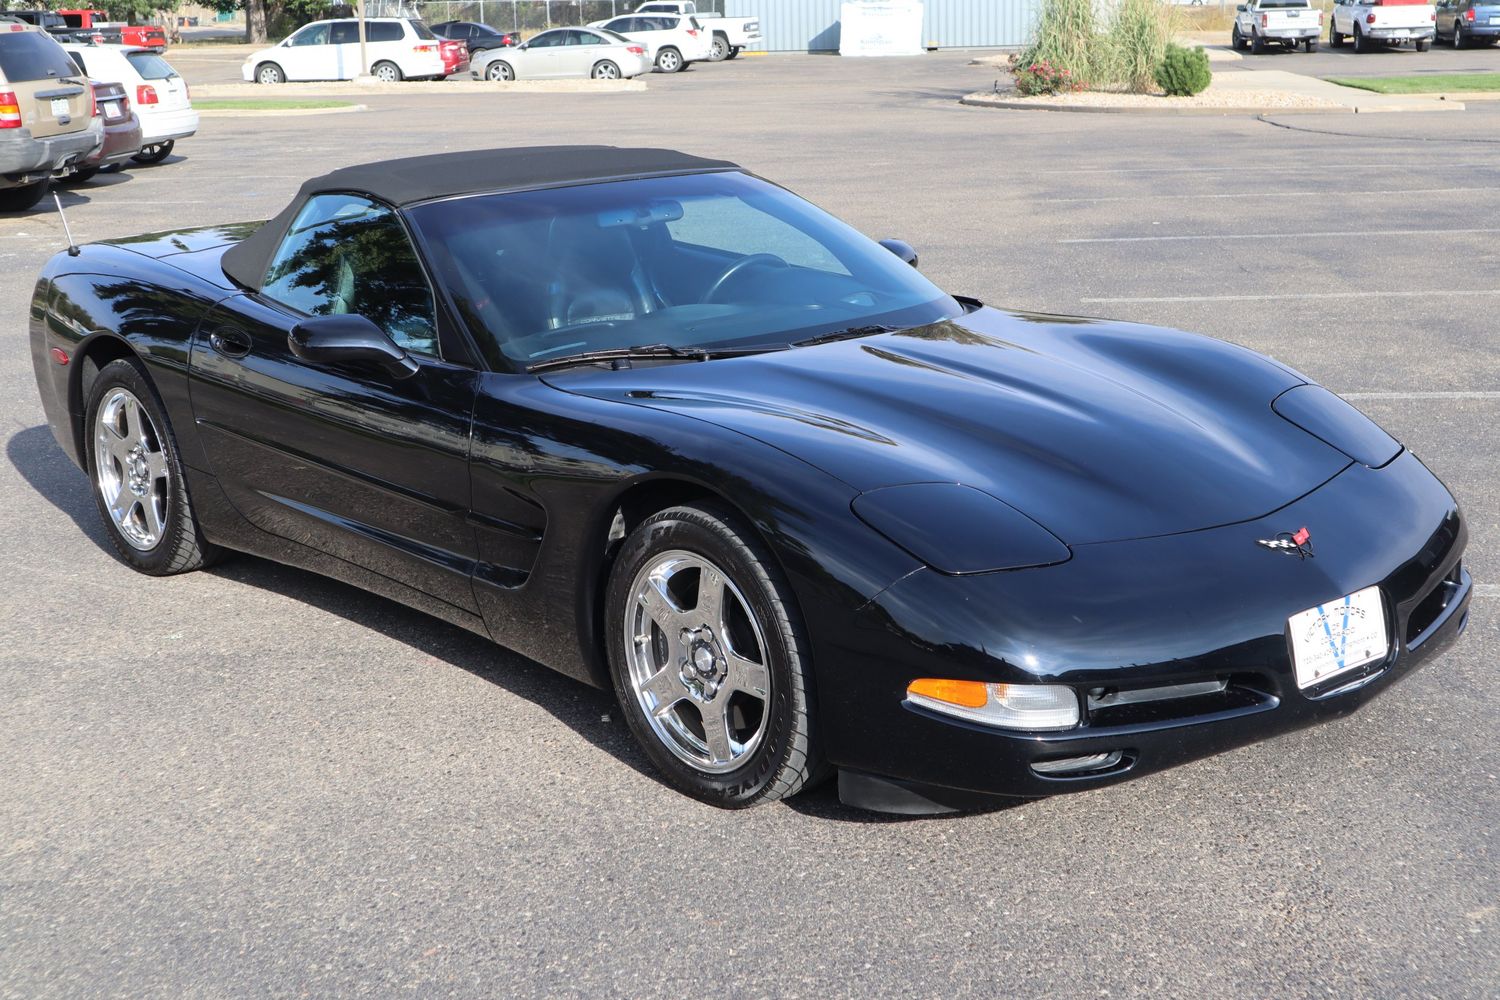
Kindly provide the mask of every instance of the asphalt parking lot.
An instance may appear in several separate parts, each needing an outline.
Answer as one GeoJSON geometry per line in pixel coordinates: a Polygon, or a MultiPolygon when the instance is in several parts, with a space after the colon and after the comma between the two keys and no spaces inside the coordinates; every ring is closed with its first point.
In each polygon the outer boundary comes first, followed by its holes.
{"type": "MultiPolygon", "coordinates": [[[[1117,317],[1202,331],[1271,354],[1356,400],[1443,476],[1471,517],[1470,567],[1479,586],[1468,636],[1451,652],[1348,718],[1117,787],[974,815],[908,821],[845,810],[830,785],[787,803],[727,814],[679,796],[657,780],[607,697],[422,615],[324,579],[243,556],[205,573],[160,580],[139,577],[108,554],[84,477],[54,446],[37,401],[24,329],[31,280],[64,240],[55,213],[0,219],[1,438],[0,721],[0,997],[463,996],[1495,997],[1500,974],[1500,753],[1496,749],[1500,512],[1500,350],[1500,106],[1476,102],[1464,113],[1191,118],[994,111],[955,103],[994,77],[958,52],[912,59],[746,58],[651,81],[646,93],[362,97],[366,113],[288,118],[212,118],[164,164],[98,180],[63,197],[80,240],[270,216],[307,176],[353,162],[445,149],[560,142],[664,145],[736,160],[828,208],[870,235],[906,238],[941,286],[1017,309],[1117,317]]],[[[231,78],[239,57],[187,58],[188,80],[231,78]]],[[[1411,52],[1361,57],[1360,70],[1404,71],[1411,52]]],[[[1497,50],[1438,56],[1500,69],[1497,50]]]]}

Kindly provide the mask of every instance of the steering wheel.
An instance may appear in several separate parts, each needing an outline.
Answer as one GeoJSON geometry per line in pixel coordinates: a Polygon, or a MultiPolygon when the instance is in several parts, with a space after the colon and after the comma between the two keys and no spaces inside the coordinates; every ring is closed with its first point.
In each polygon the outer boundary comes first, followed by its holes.
{"type": "Polygon", "coordinates": [[[728,281],[746,268],[757,265],[764,265],[785,268],[791,266],[784,260],[772,253],[754,253],[746,256],[730,264],[713,283],[699,301],[706,304],[714,302],[715,298],[728,281]]]}

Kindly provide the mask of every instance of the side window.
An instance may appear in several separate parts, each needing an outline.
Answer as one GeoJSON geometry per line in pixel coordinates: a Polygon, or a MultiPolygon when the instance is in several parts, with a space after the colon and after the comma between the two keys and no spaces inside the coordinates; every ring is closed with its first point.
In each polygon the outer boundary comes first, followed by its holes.
{"type": "Polygon", "coordinates": [[[576,36],[576,44],[581,45],[596,45],[605,44],[605,40],[598,35],[590,31],[579,30],[574,32],[576,36]]]}
{"type": "Polygon", "coordinates": [[[295,47],[327,44],[329,39],[329,24],[323,23],[309,26],[293,35],[288,44],[295,47]]]}
{"type": "Polygon", "coordinates": [[[88,71],[84,63],[82,55],[76,52],[70,52],[69,54],[74,64],[78,67],[79,71],[87,75],[88,71]]]}
{"type": "Polygon", "coordinates": [[[300,213],[273,258],[262,289],[263,296],[310,315],[359,314],[371,320],[407,351],[437,356],[434,298],[409,238],[392,210],[355,195],[329,194],[312,197],[300,213]]]}
{"type": "Polygon", "coordinates": [[[393,22],[372,21],[367,23],[367,42],[390,42],[402,40],[404,33],[401,25],[393,22]]]}
{"type": "Polygon", "coordinates": [[[565,44],[564,32],[555,30],[536,35],[529,43],[530,47],[539,48],[547,48],[559,46],[565,44]]]}
{"type": "Polygon", "coordinates": [[[340,21],[333,24],[331,34],[331,44],[358,44],[358,27],[356,22],[348,21],[340,21]]]}
{"type": "Polygon", "coordinates": [[[831,253],[816,240],[787,223],[736,199],[715,198],[711,199],[683,199],[681,218],[665,224],[674,242],[740,255],[773,252],[792,266],[813,268],[845,275],[851,273],[831,253]]]}
{"type": "Polygon", "coordinates": [[[607,28],[618,33],[625,34],[638,30],[637,25],[638,18],[622,18],[611,22],[606,25],[607,28]]]}

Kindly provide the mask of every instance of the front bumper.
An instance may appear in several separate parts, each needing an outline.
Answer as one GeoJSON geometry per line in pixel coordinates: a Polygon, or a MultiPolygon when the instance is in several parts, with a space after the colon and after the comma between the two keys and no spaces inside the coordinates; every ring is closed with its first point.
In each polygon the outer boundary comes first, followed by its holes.
{"type": "Polygon", "coordinates": [[[920,570],[887,589],[862,611],[863,625],[841,656],[858,657],[859,675],[825,681],[826,655],[818,653],[820,713],[833,762],[846,772],[840,789],[853,804],[901,810],[900,799],[947,808],[975,807],[997,796],[1042,796],[1118,782],[1347,714],[1446,648],[1466,627],[1472,583],[1460,564],[1468,534],[1461,513],[1442,484],[1409,452],[1378,471],[1354,465],[1317,491],[1259,521],[1173,536],[1076,547],[1073,560],[1043,569],[953,577],[920,570]],[[1085,708],[1083,724],[1061,732],[1020,732],[975,725],[912,706],[903,699],[906,683],[923,676],[1019,683],[1061,683],[1096,694],[1209,682],[1224,682],[1223,693],[1109,708],[1085,708]],[[1290,615],[1374,584],[1381,588],[1392,643],[1384,659],[1303,690],[1296,683],[1286,627],[1290,615]],[[1255,544],[1306,524],[1313,533],[1316,555],[1305,560],[1255,544]],[[1119,751],[1115,764],[1072,776],[1038,773],[1035,764],[1119,751]]]}
{"type": "Polygon", "coordinates": [[[79,165],[103,144],[104,129],[99,119],[93,118],[86,129],[77,132],[41,138],[33,137],[29,129],[23,128],[12,131],[0,145],[0,174],[7,186],[32,183],[65,168],[79,165]]]}

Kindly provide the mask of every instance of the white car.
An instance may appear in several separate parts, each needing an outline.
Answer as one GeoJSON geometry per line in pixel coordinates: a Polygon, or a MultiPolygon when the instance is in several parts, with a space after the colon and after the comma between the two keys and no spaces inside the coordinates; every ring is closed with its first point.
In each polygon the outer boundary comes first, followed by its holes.
{"type": "MultiPolygon", "coordinates": [[[[762,35],[758,16],[742,16],[728,17],[698,10],[694,0],[652,0],[636,7],[636,14],[669,13],[696,15],[700,27],[708,33],[711,39],[711,61],[736,58],[742,49],[756,49],[762,45],[762,35]]],[[[1206,0],[1187,0],[1187,2],[1201,4],[1206,0]]]]}
{"type": "Polygon", "coordinates": [[[1434,40],[1436,31],[1436,9],[1433,3],[1387,3],[1382,0],[1336,0],[1330,17],[1329,42],[1332,48],[1341,48],[1347,39],[1351,39],[1355,53],[1371,52],[1377,45],[1399,44],[1410,41],[1418,52],[1426,51],[1434,40]]]}
{"type": "MultiPolygon", "coordinates": [[[[349,80],[361,75],[358,21],[352,18],[311,22],[275,46],[253,52],[242,64],[242,79],[265,84],[298,81],[349,80]]],[[[467,59],[466,50],[457,43],[445,43],[419,20],[390,17],[366,19],[366,51],[371,75],[384,82],[396,82],[405,79],[440,79],[462,70],[467,59]]]]}
{"type": "Polygon", "coordinates": [[[674,14],[655,13],[651,14],[630,14],[595,23],[589,26],[604,29],[645,45],[656,69],[666,73],[677,72],[694,62],[710,60],[712,52],[712,39],[708,32],[702,29],[694,16],[674,14]]]}
{"type": "Polygon", "coordinates": [[[569,78],[628,79],[650,71],[652,65],[645,46],[605,30],[590,28],[559,28],[540,33],[518,46],[486,50],[471,62],[470,75],[476,79],[497,81],[569,78]]]}
{"type": "Polygon", "coordinates": [[[199,114],[192,108],[188,84],[156,50],[115,44],[84,44],[70,43],[63,46],[73,60],[94,81],[122,84],[141,123],[143,147],[132,159],[142,163],[158,163],[170,155],[176,141],[194,135],[199,125],[199,114]]]}

